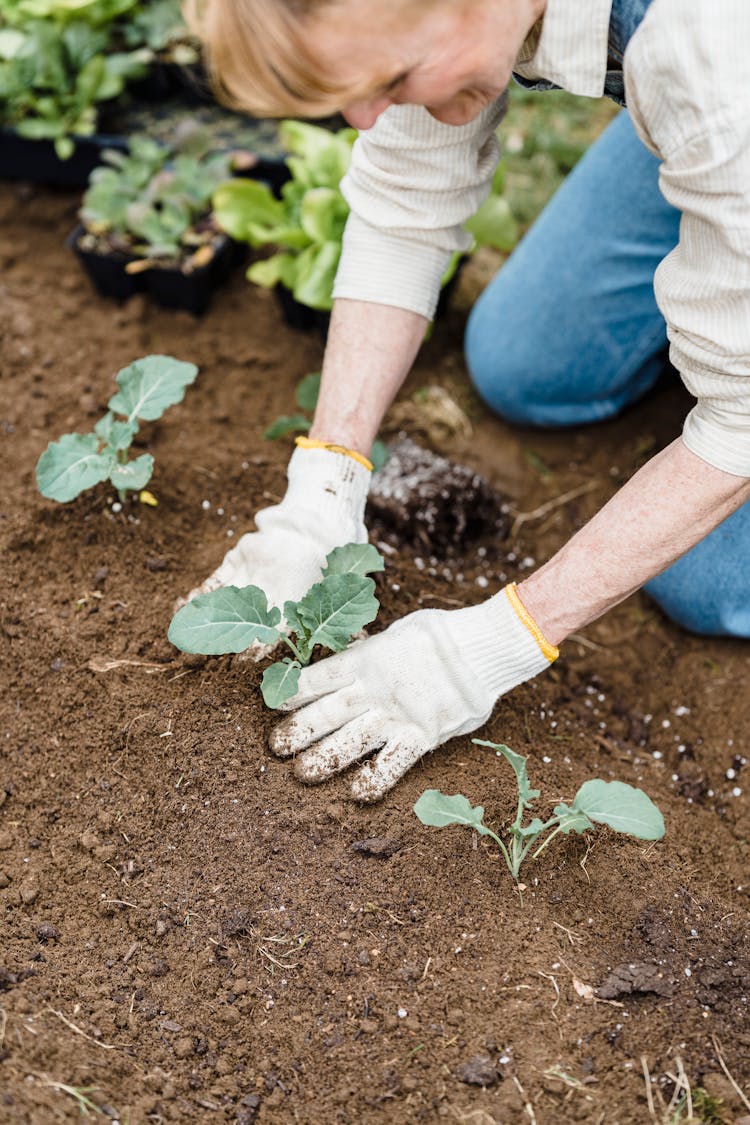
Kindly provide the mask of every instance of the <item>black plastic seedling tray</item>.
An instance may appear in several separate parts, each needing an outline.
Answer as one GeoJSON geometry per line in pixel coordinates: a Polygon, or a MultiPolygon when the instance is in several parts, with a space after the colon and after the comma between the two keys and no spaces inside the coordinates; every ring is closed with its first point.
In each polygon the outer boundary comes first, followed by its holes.
{"type": "Polygon", "coordinates": [[[208,264],[189,273],[177,268],[155,267],[135,273],[129,273],[126,267],[137,258],[120,252],[103,254],[80,247],[80,241],[86,230],[80,224],[68,235],[67,245],[75,253],[96,289],[103,296],[125,301],[137,293],[148,293],[161,307],[188,311],[198,316],[207,310],[214,292],[228,277],[232,271],[245,257],[247,248],[222,235],[216,252],[208,264]]]}

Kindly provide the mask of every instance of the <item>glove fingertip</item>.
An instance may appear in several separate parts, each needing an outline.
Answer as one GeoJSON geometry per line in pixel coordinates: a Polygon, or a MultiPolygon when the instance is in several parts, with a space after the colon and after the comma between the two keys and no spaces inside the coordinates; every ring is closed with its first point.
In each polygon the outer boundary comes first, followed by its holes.
{"type": "Polygon", "coordinates": [[[302,755],[295,760],[293,771],[297,780],[305,784],[311,785],[315,785],[320,783],[327,779],[334,771],[326,768],[318,758],[307,755],[302,755]]]}
{"type": "Polygon", "coordinates": [[[356,801],[363,804],[372,804],[380,800],[391,787],[393,783],[384,778],[368,763],[359,770],[351,785],[351,794],[356,801]]]}

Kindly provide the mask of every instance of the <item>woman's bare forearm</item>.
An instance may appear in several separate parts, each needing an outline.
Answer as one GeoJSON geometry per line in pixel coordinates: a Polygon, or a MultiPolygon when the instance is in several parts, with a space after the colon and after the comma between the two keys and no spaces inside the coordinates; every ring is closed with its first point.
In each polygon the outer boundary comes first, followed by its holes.
{"type": "Polygon", "coordinates": [[[750,481],[715,468],[691,452],[680,438],[650,460],[558,553],[517,588],[523,601],[551,644],[556,644],[594,620],[672,564],[750,498],[750,481]]]}
{"type": "Polygon", "coordinates": [[[428,321],[421,315],[395,307],[351,300],[337,300],[334,305],[323,367],[321,390],[310,434],[311,438],[344,445],[368,456],[383,417],[409,371],[425,334],[428,321]]]}

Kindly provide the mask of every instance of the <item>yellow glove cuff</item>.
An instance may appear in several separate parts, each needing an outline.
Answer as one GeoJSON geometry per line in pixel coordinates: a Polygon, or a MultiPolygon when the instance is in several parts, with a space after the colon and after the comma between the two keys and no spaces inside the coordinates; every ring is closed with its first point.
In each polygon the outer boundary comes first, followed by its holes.
{"type": "Polygon", "coordinates": [[[301,434],[295,440],[296,446],[305,449],[321,449],[347,456],[361,465],[369,471],[372,471],[373,465],[371,461],[362,454],[356,451],[344,446],[319,440],[311,439],[301,434]]]}
{"type": "Polygon", "coordinates": [[[542,632],[523,604],[517,592],[516,583],[511,583],[504,588],[507,597],[517,616],[534,638],[543,654],[551,664],[559,657],[559,649],[547,641],[542,632]]]}

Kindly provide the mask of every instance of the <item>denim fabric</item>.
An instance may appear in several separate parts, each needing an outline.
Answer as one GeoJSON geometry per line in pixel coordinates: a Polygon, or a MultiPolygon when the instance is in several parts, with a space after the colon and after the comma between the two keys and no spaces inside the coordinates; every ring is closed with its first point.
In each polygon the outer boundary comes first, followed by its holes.
{"type": "MultiPolygon", "coordinates": [[[[613,0],[610,15],[608,43],[609,57],[621,64],[628,44],[644,17],[652,0],[613,0]]],[[[624,107],[626,101],[623,75],[621,69],[608,69],[606,76],[603,94],[624,107]]],[[[539,90],[560,89],[555,84],[546,80],[533,81],[514,73],[513,77],[518,84],[528,89],[539,90]]]]}
{"type": "MultiPolygon", "coordinates": [[[[677,242],[680,213],[666,203],[658,188],[658,162],[638,140],[626,111],[621,113],[585,155],[473,309],[467,329],[466,358],[476,387],[489,406],[511,422],[552,427],[570,426],[609,418],[647,392],[666,365],[666,327],[653,295],[653,275],[658,264],[677,242]]],[[[742,508],[669,569],[646,586],[646,590],[674,620],[696,633],[750,637],[750,503],[742,508]]]]}

